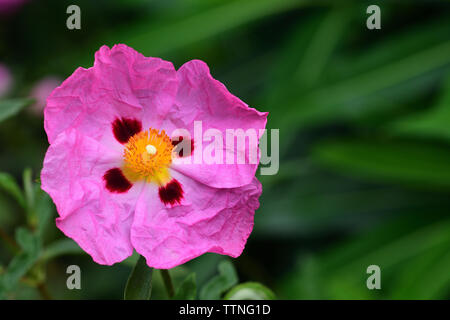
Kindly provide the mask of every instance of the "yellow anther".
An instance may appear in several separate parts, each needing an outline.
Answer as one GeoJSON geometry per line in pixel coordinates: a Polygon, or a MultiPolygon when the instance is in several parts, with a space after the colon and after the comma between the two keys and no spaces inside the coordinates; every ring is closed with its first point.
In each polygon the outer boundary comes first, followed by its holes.
{"type": "Polygon", "coordinates": [[[173,146],[171,141],[164,131],[160,131],[150,128],[149,130],[138,133],[131,137],[125,146],[124,153],[124,162],[123,171],[126,177],[132,181],[144,180],[148,182],[154,182],[160,185],[164,184],[171,179],[168,170],[172,160],[172,152],[173,146]]]}

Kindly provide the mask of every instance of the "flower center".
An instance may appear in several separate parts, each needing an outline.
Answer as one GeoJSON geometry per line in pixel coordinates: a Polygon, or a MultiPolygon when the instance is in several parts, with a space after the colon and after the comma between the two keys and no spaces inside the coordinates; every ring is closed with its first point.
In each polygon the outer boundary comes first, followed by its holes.
{"type": "Polygon", "coordinates": [[[132,136],[128,141],[124,149],[124,164],[123,171],[126,177],[131,181],[144,180],[148,182],[154,182],[160,185],[166,184],[170,179],[168,168],[172,161],[172,154],[173,146],[170,139],[163,129],[160,133],[158,130],[150,128],[149,130],[140,132],[132,136]]]}

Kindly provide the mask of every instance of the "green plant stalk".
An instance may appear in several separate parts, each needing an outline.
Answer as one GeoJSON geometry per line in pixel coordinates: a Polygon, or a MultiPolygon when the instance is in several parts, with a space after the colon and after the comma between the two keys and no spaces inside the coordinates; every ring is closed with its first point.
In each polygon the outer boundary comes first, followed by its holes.
{"type": "Polygon", "coordinates": [[[166,269],[161,269],[160,271],[165,287],[166,288],[169,299],[172,299],[174,296],[174,289],[170,274],[169,275],[169,271],[166,269]]]}
{"type": "Polygon", "coordinates": [[[29,225],[33,230],[36,228],[37,224],[37,215],[35,211],[35,201],[33,184],[32,177],[32,170],[28,167],[23,173],[23,181],[26,203],[26,208],[27,220],[29,225]]]}

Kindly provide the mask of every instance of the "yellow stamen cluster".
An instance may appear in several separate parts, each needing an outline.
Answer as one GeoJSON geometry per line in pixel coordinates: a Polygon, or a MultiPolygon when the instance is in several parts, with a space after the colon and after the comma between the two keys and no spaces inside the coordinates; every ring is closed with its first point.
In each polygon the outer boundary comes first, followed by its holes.
{"type": "Polygon", "coordinates": [[[160,185],[167,183],[170,179],[168,168],[172,161],[172,154],[173,146],[170,139],[166,134],[164,130],[160,131],[150,128],[149,130],[140,132],[131,137],[125,146],[124,153],[124,164],[123,171],[126,177],[132,181],[144,180],[148,182],[154,182],[160,185]]]}

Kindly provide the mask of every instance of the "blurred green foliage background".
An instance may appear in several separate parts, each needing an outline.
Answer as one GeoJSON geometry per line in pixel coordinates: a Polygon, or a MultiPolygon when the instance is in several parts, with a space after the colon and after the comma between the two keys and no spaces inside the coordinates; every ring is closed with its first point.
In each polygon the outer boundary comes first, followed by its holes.
{"type": "MultiPolygon", "coordinates": [[[[279,299],[450,299],[450,3],[446,1],[396,1],[218,0],[103,0],[65,1],[29,0],[14,12],[0,16],[0,62],[10,69],[13,83],[10,92],[0,99],[0,241],[0,274],[3,278],[3,297],[11,299],[120,299],[135,257],[111,267],[97,265],[54,226],[56,213],[50,199],[39,189],[39,174],[47,145],[42,115],[29,99],[34,86],[45,77],[67,78],[78,66],[92,66],[95,51],[103,44],[125,43],[147,56],[156,56],[172,61],[177,68],[190,59],[198,58],[207,62],[214,77],[224,83],[230,91],[258,110],[270,112],[268,128],[280,128],[280,169],[277,175],[259,177],[263,184],[261,207],[256,213],[254,230],[241,257],[232,260],[240,281],[257,281],[272,289],[279,299]],[[66,289],[66,267],[72,264],[80,265],[82,272],[82,290],[66,289]],[[366,8],[370,3],[381,6],[382,30],[368,30],[366,8]],[[381,267],[381,290],[368,290],[366,269],[371,263],[381,267]],[[68,30],[66,9],[72,3],[81,7],[81,30],[68,30]]],[[[177,287],[186,275],[195,272],[197,285],[201,289],[217,272],[218,263],[228,258],[219,255],[207,254],[171,271],[177,287]]],[[[153,298],[167,298],[159,273],[155,273],[153,298]]]]}

